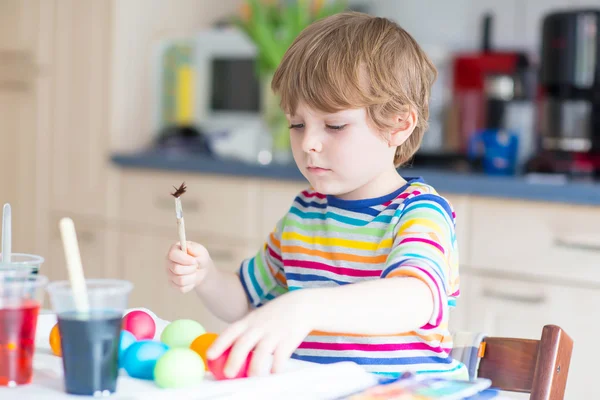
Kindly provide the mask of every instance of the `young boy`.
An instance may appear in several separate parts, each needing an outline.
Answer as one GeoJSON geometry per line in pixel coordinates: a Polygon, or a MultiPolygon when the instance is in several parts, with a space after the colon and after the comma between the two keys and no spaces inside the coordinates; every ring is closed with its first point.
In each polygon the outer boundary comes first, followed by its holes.
{"type": "Polygon", "coordinates": [[[231,347],[224,374],[235,376],[249,352],[253,352],[249,374],[262,374],[272,355],[272,371],[278,371],[289,357],[320,363],[354,361],[373,373],[397,375],[405,371],[466,378],[464,366],[449,356],[453,341],[448,328],[449,310],[458,295],[458,254],[453,210],[447,201],[421,179],[400,177],[396,168],[411,158],[419,146],[427,126],[429,93],[437,71],[413,38],[392,21],[358,13],[342,13],[319,21],[306,28],[289,48],[273,78],[272,89],[279,94],[290,124],[291,145],[295,161],[311,187],[299,194],[255,257],[243,261],[237,275],[216,268],[204,246],[191,242],[186,255],[176,243],[168,253],[169,279],[182,293],[194,289],[206,306],[219,317],[232,323],[209,349],[208,357],[214,359],[231,347]]]}

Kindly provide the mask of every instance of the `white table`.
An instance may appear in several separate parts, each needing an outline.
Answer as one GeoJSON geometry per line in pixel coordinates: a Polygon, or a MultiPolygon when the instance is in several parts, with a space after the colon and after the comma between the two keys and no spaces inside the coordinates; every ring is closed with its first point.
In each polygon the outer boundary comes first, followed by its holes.
{"type": "MultiPolygon", "coordinates": [[[[117,392],[108,398],[121,400],[154,399],[245,399],[251,398],[264,399],[333,399],[371,386],[376,383],[376,378],[354,363],[343,363],[328,365],[319,365],[291,360],[285,373],[269,376],[216,382],[208,372],[204,380],[194,387],[183,389],[160,389],[153,382],[131,378],[122,370],[117,385],[117,392]]],[[[34,359],[34,376],[31,384],[13,388],[0,388],[0,399],[39,400],[86,399],[81,396],[67,395],[64,390],[63,381],[62,359],[53,355],[50,349],[48,340],[50,331],[56,322],[56,316],[51,313],[42,313],[39,318],[36,336],[36,353],[34,359]]],[[[168,322],[155,317],[157,321],[157,332],[154,339],[159,339],[160,334],[168,322]]]]}

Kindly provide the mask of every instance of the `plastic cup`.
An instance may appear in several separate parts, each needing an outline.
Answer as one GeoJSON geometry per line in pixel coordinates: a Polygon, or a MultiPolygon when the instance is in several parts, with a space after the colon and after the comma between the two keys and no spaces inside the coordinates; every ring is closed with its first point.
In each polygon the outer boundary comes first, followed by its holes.
{"type": "Polygon", "coordinates": [[[70,282],[66,281],[54,282],[48,285],[47,289],[53,309],[57,316],[60,334],[65,387],[66,393],[78,395],[107,396],[116,392],[118,373],[118,358],[122,318],[128,302],[128,296],[133,286],[129,281],[104,279],[91,279],[86,281],[89,305],[89,312],[81,312],[77,310],[70,282]]]}
{"type": "Polygon", "coordinates": [[[43,275],[32,275],[20,265],[12,269],[6,263],[0,270],[0,386],[14,387],[31,383],[33,372],[32,365],[35,347],[35,338],[38,316],[41,302],[44,293],[43,289],[49,280],[43,275]]]}
{"type": "Polygon", "coordinates": [[[11,253],[11,263],[5,264],[2,259],[2,255],[0,252],[0,268],[3,266],[20,266],[32,268],[32,273],[37,275],[41,266],[44,262],[44,258],[38,255],[21,253],[11,253]]]}

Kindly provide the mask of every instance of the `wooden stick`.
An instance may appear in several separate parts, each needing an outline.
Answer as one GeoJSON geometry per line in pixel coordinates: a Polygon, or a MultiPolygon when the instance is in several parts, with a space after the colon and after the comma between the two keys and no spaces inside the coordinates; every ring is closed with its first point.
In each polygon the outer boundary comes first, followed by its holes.
{"type": "MultiPolygon", "coordinates": [[[[178,232],[178,234],[182,251],[184,251],[187,255],[187,244],[185,230],[185,225],[183,216],[181,211],[181,217],[177,218],[178,232]]],[[[179,198],[175,199],[179,204],[180,209],[181,207],[181,203],[179,198]]]]}
{"type": "Polygon", "coordinates": [[[60,228],[67,266],[75,304],[77,311],[84,313],[89,311],[89,305],[87,291],[80,254],[75,228],[73,221],[69,218],[62,218],[60,221],[60,228]]]}
{"type": "Polygon", "coordinates": [[[186,192],[185,182],[178,188],[174,186],[175,192],[171,193],[171,194],[175,199],[176,216],[177,220],[178,230],[178,234],[180,242],[181,249],[187,254],[187,244],[185,232],[185,225],[184,223],[182,206],[180,197],[186,192]]]}

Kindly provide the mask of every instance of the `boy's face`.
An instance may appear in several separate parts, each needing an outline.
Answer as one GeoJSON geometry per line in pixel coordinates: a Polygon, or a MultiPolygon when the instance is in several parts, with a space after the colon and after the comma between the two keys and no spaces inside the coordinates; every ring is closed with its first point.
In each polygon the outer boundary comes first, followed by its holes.
{"type": "Polygon", "coordinates": [[[350,109],[331,114],[325,113],[309,108],[300,102],[294,116],[289,115],[291,145],[294,158],[300,170],[315,190],[323,194],[333,195],[347,199],[357,199],[381,196],[388,192],[380,193],[381,190],[387,190],[385,179],[398,177],[393,162],[395,147],[390,147],[380,132],[369,124],[366,109],[350,109]]]}

